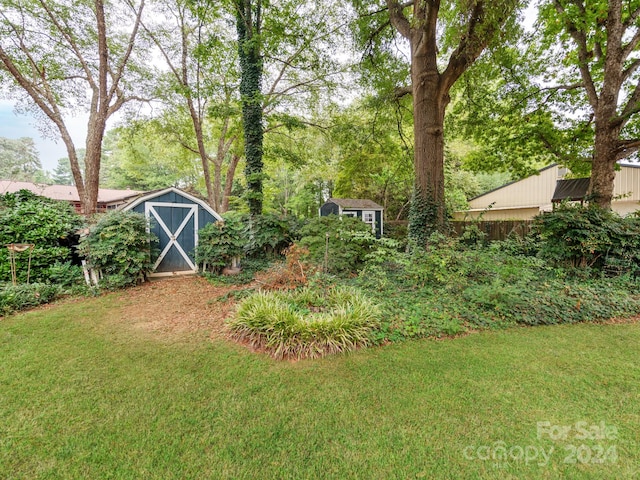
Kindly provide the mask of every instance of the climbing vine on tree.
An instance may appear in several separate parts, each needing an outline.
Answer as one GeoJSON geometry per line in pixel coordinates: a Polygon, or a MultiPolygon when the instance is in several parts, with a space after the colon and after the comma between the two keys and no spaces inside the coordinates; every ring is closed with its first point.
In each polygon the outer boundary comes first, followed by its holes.
{"type": "Polygon", "coordinates": [[[262,7],[262,0],[235,0],[236,23],[238,38],[238,49],[241,73],[240,88],[242,107],[242,116],[244,132],[246,165],[245,172],[247,187],[247,197],[250,213],[254,215],[262,214],[263,196],[262,188],[263,178],[263,138],[264,132],[261,88],[262,84],[263,62],[260,45],[260,38],[262,7]]]}

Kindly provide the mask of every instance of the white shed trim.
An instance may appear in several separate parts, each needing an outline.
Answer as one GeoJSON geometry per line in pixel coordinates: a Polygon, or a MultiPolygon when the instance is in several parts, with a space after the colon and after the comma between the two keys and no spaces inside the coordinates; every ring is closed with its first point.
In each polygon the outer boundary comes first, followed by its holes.
{"type": "Polygon", "coordinates": [[[199,205],[217,219],[217,220],[222,221],[222,217],[210,207],[207,203],[200,199],[181,190],[174,187],[170,187],[163,190],[148,193],[136,199],[122,208],[122,210],[130,210],[143,203],[158,197],[172,192],[182,196],[199,205]]]}

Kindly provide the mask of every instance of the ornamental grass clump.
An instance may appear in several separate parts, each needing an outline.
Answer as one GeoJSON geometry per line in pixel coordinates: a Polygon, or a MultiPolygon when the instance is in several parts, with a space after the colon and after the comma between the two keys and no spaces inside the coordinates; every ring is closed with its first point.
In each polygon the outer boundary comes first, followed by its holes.
{"type": "Polygon", "coordinates": [[[306,288],[295,291],[281,292],[259,292],[243,300],[239,306],[235,316],[228,324],[232,338],[246,342],[252,347],[265,350],[276,359],[290,359],[317,358],[329,354],[350,351],[370,345],[373,332],[380,327],[380,313],[378,307],[369,301],[357,290],[346,288],[336,288],[325,293],[306,288]]]}

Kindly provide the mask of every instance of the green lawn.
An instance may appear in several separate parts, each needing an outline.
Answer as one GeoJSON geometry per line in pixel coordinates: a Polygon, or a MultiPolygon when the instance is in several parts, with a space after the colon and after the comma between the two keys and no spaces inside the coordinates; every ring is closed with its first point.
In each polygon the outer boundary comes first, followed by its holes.
{"type": "Polygon", "coordinates": [[[279,362],[224,341],[204,341],[199,337],[180,338],[142,332],[118,323],[117,295],[32,312],[0,320],[0,478],[271,478],[383,478],[640,478],[640,325],[581,325],[525,328],[486,332],[453,340],[408,342],[315,361],[279,362]],[[602,424],[617,428],[617,435],[599,439],[581,439],[577,428],[602,424]],[[573,427],[564,439],[538,438],[537,422],[573,427]],[[516,459],[483,459],[498,452],[501,441],[516,459]],[[546,465],[533,455],[554,448],[546,465]],[[588,457],[605,463],[586,463],[588,457]]]}

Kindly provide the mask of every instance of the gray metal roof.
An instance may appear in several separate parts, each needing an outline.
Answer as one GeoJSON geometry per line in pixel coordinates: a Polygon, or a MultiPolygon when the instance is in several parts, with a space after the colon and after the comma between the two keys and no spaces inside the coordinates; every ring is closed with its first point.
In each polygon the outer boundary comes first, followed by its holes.
{"type": "Polygon", "coordinates": [[[578,201],[584,199],[587,193],[590,181],[590,178],[578,178],[574,179],[568,179],[558,180],[556,186],[554,193],[552,197],[552,202],[559,202],[563,200],[578,201]]]}
{"type": "Polygon", "coordinates": [[[345,209],[370,210],[383,210],[383,207],[376,203],[371,200],[365,199],[356,199],[334,198],[327,199],[327,203],[333,203],[345,209]]]}

